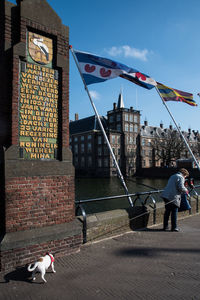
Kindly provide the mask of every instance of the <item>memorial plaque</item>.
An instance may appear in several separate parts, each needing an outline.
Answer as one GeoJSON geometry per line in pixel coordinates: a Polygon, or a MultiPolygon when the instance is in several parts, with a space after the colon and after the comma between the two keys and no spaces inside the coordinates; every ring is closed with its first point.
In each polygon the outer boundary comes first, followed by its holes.
{"type": "Polygon", "coordinates": [[[53,54],[53,44],[52,39],[32,32],[28,32],[28,54],[30,55],[29,60],[31,59],[35,62],[46,65],[52,62],[53,54]]]}
{"type": "Polygon", "coordinates": [[[53,55],[52,50],[52,41],[49,39],[36,34],[29,32],[28,35],[29,40],[28,55],[30,54],[33,60],[38,61],[38,64],[21,62],[20,79],[20,90],[19,113],[19,134],[20,156],[26,159],[54,159],[57,157],[58,139],[58,71],[43,65],[50,63],[52,60],[53,55]],[[39,43],[47,45],[39,50],[39,43]]]}

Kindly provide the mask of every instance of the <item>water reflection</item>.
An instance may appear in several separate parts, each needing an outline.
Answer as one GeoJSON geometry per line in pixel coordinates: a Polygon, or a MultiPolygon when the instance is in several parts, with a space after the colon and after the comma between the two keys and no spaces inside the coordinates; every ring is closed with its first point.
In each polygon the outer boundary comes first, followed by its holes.
{"type": "MultiPolygon", "coordinates": [[[[80,200],[97,198],[110,196],[123,195],[126,193],[118,178],[80,178],[75,180],[75,192],[76,200],[80,200]]],[[[128,187],[129,193],[133,193],[150,191],[163,189],[166,184],[167,180],[165,179],[151,179],[131,178],[125,181],[128,187]]],[[[129,208],[129,203],[126,197],[119,199],[115,199],[93,203],[85,204],[86,213],[92,213],[110,210],[122,208],[129,208]]],[[[158,194],[155,197],[157,202],[161,200],[158,194]]]]}
{"type": "MultiPolygon", "coordinates": [[[[76,200],[92,199],[96,198],[112,196],[120,195],[124,195],[125,191],[118,178],[80,178],[75,180],[75,196],[76,200]]],[[[161,179],[139,178],[131,178],[126,180],[126,183],[130,194],[131,193],[144,192],[156,190],[162,190],[165,186],[167,182],[167,179],[161,179]]],[[[84,207],[87,214],[105,211],[116,209],[125,208],[129,208],[129,203],[126,196],[124,198],[108,200],[99,202],[85,204],[84,207]]],[[[162,201],[160,194],[155,194],[154,197],[157,203],[162,201]]],[[[195,181],[195,185],[200,184],[199,180],[195,181]]],[[[198,189],[198,194],[200,191],[200,189],[198,189]]]]}

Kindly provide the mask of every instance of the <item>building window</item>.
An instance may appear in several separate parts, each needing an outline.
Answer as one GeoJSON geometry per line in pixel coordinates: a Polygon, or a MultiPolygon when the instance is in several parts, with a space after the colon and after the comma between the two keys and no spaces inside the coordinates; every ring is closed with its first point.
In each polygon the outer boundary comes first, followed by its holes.
{"type": "Polygon", "coordinates": [[[117,131],[121,131],[121,124],[117,124],[117,131]]]}
{"type": "Polygon", "coordinates": [[[132,122],[133,122],[133,114],[130,114],[129,117],[129,121],[132,122]]]}
{"type": "Polygon", "coordinates": [[[92,136],[90,135],[88,135],[87,139],[88,137],[88,140],[91,140],[92,136]]]}
{"type": "Polygon", "coordinates": [[[84,141],[84,136],[81,136],[81,141],[84,141]]]}
{"type": "Polygon", "coordinates": [[[115,144],[115,135],[112,135],[112,144],[115,144]]]}
{"type": "Polygon", "coordinates": [[[102,144],[102,137],[100,136],[98,136],[98,144],[102,144]]]}
{"type": "Polygon", "coordinates": [[[129,121],[129,118],[127,113],[125,113],[125,121],[129,121]]]}
{"type": "Polygon", "coordinates": [[[104,161],[104,167],[108,167],[108,158],[105,158],[104,161]]]}
{"type": "Polygon", "coordinates": [[[82,142],[81,147],[81,153],[84,153],[85,149],[85,146],[82,142]]]}
{"type": "Polygon", "coordinates": [[[74,147],[74,153],[77,154],[78,154],[78,144],[75,144],[74,147]]]}
{"type": "Polygon", "coordinates": [[[74,142],[77,142],[78,140],[78,138],[76,137],[74,137],[74,142]]]}
{"type": "Polygon", "coordinates": [[[89,142],[87,146],[88,153],[91,153],[92,151],[92,144],[89,142]]]}
{"type": "Polygon", "coordinates": [[[85,167],[85,157],[83,155],[81,158],[81,167],[85,167]]]}
{"type": "Polygon", "coordinates": [[[138,116],[136,115],[134,115],[134,122],[137,123],[138,121],[138,116]]]}
{"type": "Polygon", "coordinates": [[[104,155],[108,155],[108,146],[106,144],[104,147],[104,155]]]}
{"type": "Polygon", "coordinates": [[[114,120],[113,115],[110,115],[109,117],[109,121],[111,124],[114,120]]]}
{"type": "Polygon", "coordinates": [[[102,148],[100,147],[98,147],[98,155],[101,156],[102,154],[102,148]]]}
{"type": "Polygon", "coordinates": [[[117,142],[119,145],[121,141],[120,136],[117,136],[117,142]]]}
{"type": "Polygon", "coordinates": [[[102,159],[98,159],[98,167],[102,167],[102,159]]]}
{"type": "Polygon", "coordinates": [[[127,131],[129,131],[129,127],[128,123],[125,123],[125,131],[129,132],[127,131]]]}
{"type": "Polygon", "coordinates": [[[137,133],[138,131],[138,125],[136,123],[134,126],[134,132],[137,133]]]}
{"type": "Polygon", "coordinates": [[[130,132],[133,132],[133,124],[130,124],[130,132]]]}
{"type": "Polygon", "coordinates": [[[90,156],[88,156],[88,167],[91,167],[92,165],[92,157],[90,156]]]}
{"type": "Polygon", "coordinates": [[[74,158],[74,165],[77,166],[78,166],[78,157],[76,155],[74,158]]]}
{"type": "Polygon", "coordinates": [[[117,121],[121,121],[121,114],[117,114],[117,121]]]}

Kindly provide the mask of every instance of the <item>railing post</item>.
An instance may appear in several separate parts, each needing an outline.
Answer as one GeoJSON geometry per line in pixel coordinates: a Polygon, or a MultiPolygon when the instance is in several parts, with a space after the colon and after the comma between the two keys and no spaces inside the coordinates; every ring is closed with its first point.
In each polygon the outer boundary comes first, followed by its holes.
{"type": "Polygon", "coordinates": [[[196,200],[196,211],[198,214],[199,210],[199,195],[197,195],[196,200]]]}
{"type": "Polygon", "coordinates": [[[83,216],[83,231],[82,229],[83,235],[83,244],[86,243],[87,243],[87,218],[85,210],[81,204],[78,204],[77,208],[76,209],[76,215],[77,215],[79,208],[80,208],[82,216],[83,216]]]}

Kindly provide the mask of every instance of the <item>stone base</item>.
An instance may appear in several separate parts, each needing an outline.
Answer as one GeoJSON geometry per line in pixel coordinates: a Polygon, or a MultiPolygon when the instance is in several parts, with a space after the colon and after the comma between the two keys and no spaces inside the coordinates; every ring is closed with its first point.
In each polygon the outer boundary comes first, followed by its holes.
{"type": "MultiPolygon", "coordinates": [[[[87,216],[87,234],[86,236],[87,242],[91,242],[104,239],[105,238],[110,237],[130,231],[147,228],[152,226],[160,224],[162,229],[164,210],[165,210],[164,203],[160,202],[161,203],[157,203],[156,212],[150,206],[144,207],[134,207],[134,209],[121,209],[110,211],[93,214],[87,216]]],[[[178,212],[178,219],[182,219],[191,215],[199,213],[199,203],[200,197],[192,197],[190,204],[191,206],[191,211],[178,212]]],[[[81,216],[79,219],[83,221],[81,216]]]]}
{"type": "Polygon", "coordinates": [[[79,251],[82,243],[82,230],[81,225],[76,219],[69,223],[58,225],[51,226],[30,230],[17,232],[7,233],[1,238],[0,255],[0,271],[8,271],[20,266],[23,266],[32,262],[36,261],[39,257],[44,256],[46,252],[50,252],[57,257],[70,254],[79,251]]]}

